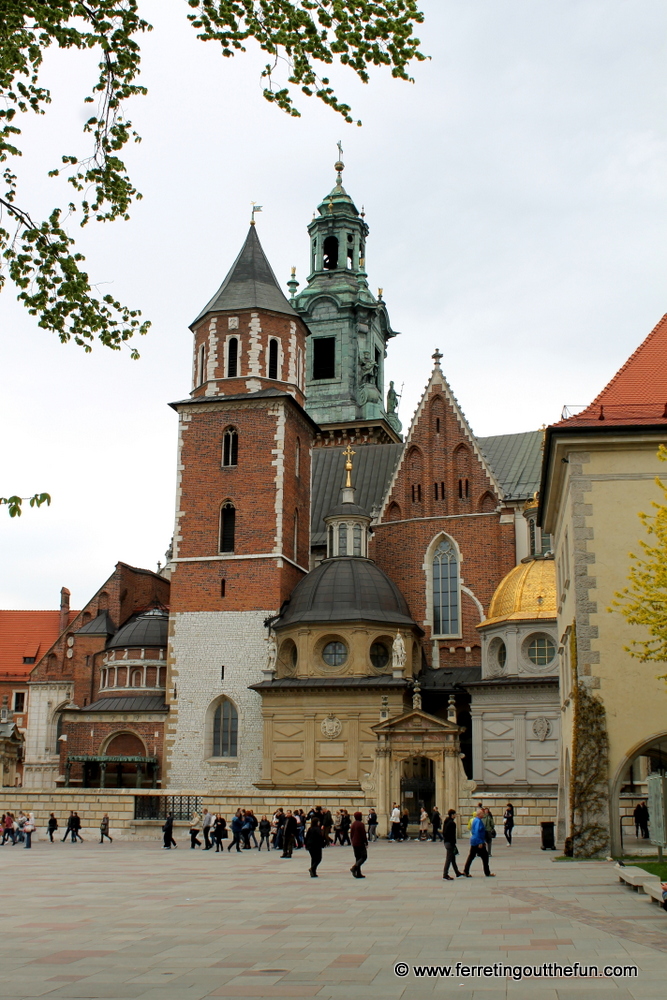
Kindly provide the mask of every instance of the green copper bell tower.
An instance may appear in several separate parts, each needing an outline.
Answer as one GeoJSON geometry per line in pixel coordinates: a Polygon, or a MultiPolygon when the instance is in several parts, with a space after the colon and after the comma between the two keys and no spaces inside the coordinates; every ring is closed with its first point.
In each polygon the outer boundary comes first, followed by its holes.
{"type": "Polygon", "coordinates": [[[377,299],[369,290],[365,268],[365,247],[369,228],[342,184],[342,150],[339,143],[339,158],[335,165],[337,174],[335,187],[319,206],[308,228],[310,239],[310,272],[305,289],[296,296],[297,281],[294,277],[288,284],[292,294],[291,302],[311,331],[307,348],[306,409],[333,444],[352,435],[379,442],[400,441],[401,424],[395,412],[396,394],[390,389],[387,412],[384,395],[384,365],[387,343],[394,335],[380,289],[377,299]]]}

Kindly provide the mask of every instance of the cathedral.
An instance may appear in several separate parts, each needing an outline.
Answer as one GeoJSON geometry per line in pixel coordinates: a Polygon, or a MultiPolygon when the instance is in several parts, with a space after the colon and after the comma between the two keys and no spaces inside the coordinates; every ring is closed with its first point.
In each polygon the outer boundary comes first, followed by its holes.
{"type": "Polygon", "coordinates": [[[541,431],[476,438],[447,380],[438,349],[432,356],[422,396],[408,428],[399,422],[395,386],[385,381],[385,361],[395,336],[382,290],[371,292],[366,271],[369,226],[342,184],[343,162],[335,163],[336,181],[308,226],[309,275],[302,291],[293,271],[284,293],[262,249],[254,220],[232,269],[193,322],[191,392],[170,404],[179,417],[175,527],[165,566],[156,572],[120,564],[30,669],[22,781],[32,789],[136,788],[157,795],[185,795],[260,808],[316,802],[351,808],[376,806],[383,826],[395,801],[416,817],[419,806],[464,809],[482,797],[498,815],[508,798],[515,804],[517,832],[536,833],[542,819],[555,819],[561,754],[556,587],[550,536],[539,526],[537,499],[543,443],[541,431]]]}

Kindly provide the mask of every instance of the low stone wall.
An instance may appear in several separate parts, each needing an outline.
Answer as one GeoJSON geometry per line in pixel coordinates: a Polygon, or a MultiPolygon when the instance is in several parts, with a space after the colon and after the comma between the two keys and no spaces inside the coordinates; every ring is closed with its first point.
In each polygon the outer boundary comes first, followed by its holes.
{"type": "Polygon", "coordinates": [[[557,821],[557,791],[543,793],[533,790],[530,794],[520,795],[513,790],[490,791],[478,786],[474,792],[461,797],[459,804],[459,811],[462,827],[465,827],[478,802],[490,808],[499,836],[502,835],[503,816],[507,803],[511,802],[514,807],[515,825],[513,829],[513,837],[531,836],[539,837],[541,833],[541,821],[557,821]]]}
{"type": "MultiPolygon", "coordinates": [[[[321,804],[333,810],[344,807],[352,813],[359,808],[366,814],[366,795],[360,791],[356,796],[339,793],[306,792],[302,795],[260,794],[248,796],[237,794],[226,795],[206,793],[196,790],[83,789],[67,788],[40,790],[21,788],[2,788],[0,792],[0,814],[9,811],[16,815],[19,810],[34,812],[37,828],[37,839],[44,839],[49,814],[53,812],[58,820],[60,836],[64,836],[68,816],[71,811],[77,812],[82,822],[82,836],[86,839],[99,830],[100,821],[105,813],[109,814],[111,836],[131,840],[161,840],[161,820],[135,820],[135,797],[160,795],[181,796],[201,796],[202,808],[223,813],[229,825],[231,817],[239,806],[253,809],[258,818],[265,814],[270,818],[277,807],[309,809],[313,805],[321,804]]],[[[187,830],[189,825],[186,820],[175,822],[174,828],[187,830]]]]}

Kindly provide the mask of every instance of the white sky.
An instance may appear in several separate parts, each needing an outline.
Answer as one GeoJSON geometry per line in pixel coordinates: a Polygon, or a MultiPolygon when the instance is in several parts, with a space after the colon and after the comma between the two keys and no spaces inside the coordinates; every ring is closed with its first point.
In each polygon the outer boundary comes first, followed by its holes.
{"type": "MultiPolygon", "coordinates": [[[[659,0],[423,0],[422,47],[432,61],[415,67],[415,86],[378,71],[367,88],[341,68],[331,73],[339,97],[348,99],[364,126],[348,126],[313,99],[299,101],[303,116],[292,120],[262,100],[259,74],[264,61],[257,51],[225,61],[214,43],[197,42],[184,0],[143,0],[142,12],[156,27],[144,40],[143,80],[150,94],[131,103],[131,116],[144,141],[128,153],[133,179],[144,195],[128,223],[88,227],[80,239],[92,280],[154,321],[138,362],[98,346],[90,356],[41,330],[17,302],[9,283],[0,299],[0,400],[3,455],[0,494],[50,491],[54,505],[12,520],[0,511],[0,607],[55,608],[61,585],[70,587],[74,607],[81,607],[121,560],[154,569],[173,533],[176,415],[166,404],[190,391],[190,335],[187,326],[219,285],[245,238],[252,199],[265,206],[258,220],[259,237],[280,280],[287,280],[292,263],[303,282],[308,260],[307,224],[318,202],[333,187],[337,139],[344,141],[345,183],[372,228],[366,255],[371,288],[383,287],[393,326],[403,334],[390,345],[386,376],[405,386],[400,415],[406,426],[429,374],[434,347],[444,352],[443,368],[476,434],[487,435],[533,429],[558,418],[562,405],[588,403],[665,312],[665,4],[659,0]]],[[[64,185],[45,176],[65,152],[86,153],[80,130],[96,59],[90,54],[52,54],[48,57],[42,82],[53,89],[54,104],[42,119],[26,117],[19,202],[38,216],[70,199],[64,185]]]]}

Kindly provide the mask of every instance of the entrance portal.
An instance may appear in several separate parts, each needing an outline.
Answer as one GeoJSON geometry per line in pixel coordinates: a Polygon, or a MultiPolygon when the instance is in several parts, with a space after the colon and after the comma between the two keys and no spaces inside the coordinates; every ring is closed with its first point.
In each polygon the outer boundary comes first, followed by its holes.
{"type": "Polygon", "coordinates": [[[611,786],[610,811],[610,820],[611,848],[612,854],[639,852],[650,850],[650,840],[642,835],[642,831],[636,827],[633,815],[634,809],[638,803],[647,800],[647,779],[650,774],[666,775],[667,771],[667,733],[656,733],[644,742],[636,745],[621,762],[611,786]]]}
{"type": "Polygon", "coordinates": [[[401,787],[400,797],[402,810],[408,810],[411,823],[418,823],[422,805],[430,815],[434,805],[435,787],[434,762],[427,758],[418,756],[404,761],[402,766],[401,787]]]}

